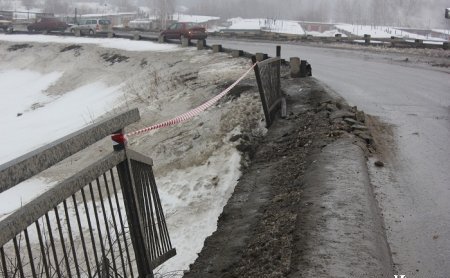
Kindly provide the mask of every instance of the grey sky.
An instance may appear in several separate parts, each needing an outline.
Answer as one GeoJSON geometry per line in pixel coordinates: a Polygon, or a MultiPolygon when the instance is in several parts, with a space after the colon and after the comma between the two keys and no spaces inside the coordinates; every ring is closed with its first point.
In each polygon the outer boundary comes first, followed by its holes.
{"type": "Polygon", "coordinates": [[[225,1],[209,0],[177,0],[178,5],[185,5],[190,8],[192,12],[209,14],[227,17],[237,16],[248,17],[262,17],[285,18],[301,20],[371,24],[371,23],[397,25],[415,27],[447,27],[449,21],[444,18],[444,12],[445,8],[450,7],[450,0],[280,0],[276,1],[272,0],[229,0],[225,1]]]}

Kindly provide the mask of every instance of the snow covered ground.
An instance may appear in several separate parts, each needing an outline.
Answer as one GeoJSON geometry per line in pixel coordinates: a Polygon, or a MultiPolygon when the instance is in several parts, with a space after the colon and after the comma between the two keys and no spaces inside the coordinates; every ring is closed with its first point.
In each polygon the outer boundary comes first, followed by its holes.
{"type": "MultiPolygon", "coordinates": [[[[302,28],[300,23],[296,21],[283,20],[279,19],[269,19],[259,18],[253,19],[233,18],[228,20],[230,26],[226,27],[210,27],[209,31],[222,31],[226,30],[230,31],[234,30],[239,31],[265,31],[283,34],[304,35],[310,35],[316,37],[333,37],[337,34],[342,34],[342,37],[347,37],[347,35],[359,36],[361,37],[368,33],[371,37],[380,39],[391,38],[391,36],[408,39],[417,39],[433,41],[446,41],[440,36],[431,37],[431,31],[429,36],[420,35],[410,32],[405,31],[399,28],[388,26],[360,25],[346,24],[336,24],[334,29],[322,32],[312,31],[306,31],[302,28]]],[[[449,31],[441,30],[433,30],[446,35],[449,31]]]]}
{"type": "MultiPolygon", "coordinates": [[[[0,163],[4,163],[53,140],[64,136],[90,123],[103,114],[120,104],[117,99],[123,94],[121,88],[122,84],[112,86],[100,81],[81,85],[67,91],[62,88],[57,95],[50,96],[45,93],[52,85],[63,79],[64,73],[63,66],[60,70],[43,73],[26,69],[26,66],[19,69],[8,66],[0,69],[0,83],[2,87],[0,108],[3,114],[0,120],[1,126],[14,132],[0,134],[0,142],[10,147],[0,149],[0,163]],[[42,128],[42,123],[46,123],[46,128],[42,128]],[[31,134],[34,140],[29,139],[31,134]],[[52,133],[52,137],[47,136],[52,133]]],[[[8,36],[0,33],[0,40],[5,40],[13,42],[36,42],[78,44],[96,44],[104,47],[137,51],[169,51],[178,48],[174,45],[159,44],[126,40],[57,37],[40,35],[33,36],[25,35],[8,36]]]]}
{"type": "Polygon", "coordinates": [[[330,30],[322,32],[312,31],[306,31],[306,34],[315,37],[335,37],[336,34],[341,34],[343,38],[344,37],[347,37],[347,35],[343,34],[336,29],[334,30],[330,30]]]}
{"type": "MultiPolygon", "coordinates": [[[[172,45],[112,39],[66,38],[36,35],[0,35],[0,97],[4,100],[0,104],[1,113],[0,124],[5,131],[0,136],[0,145],[9,147],[0,149],[0,164],[61,137],[93,122],[106,113],[113,113],[135,107],[139,107],[142,120],[129,129],[136,129],[174,117],[202,103],[218,93],[221,85],[235,80],[250,67],[246,59],[230,59],[228,55],[182,48],[172,45]],[[119,55],[123,60],[111,62],[108,57],[119,55]]],[[[170,236],[178,254],[160,268],[159,273],[187,269],[202,248],[204,239],[216,229],[216,221],[231,194],[240,175],[241,156],[235,149],[236,142],[230,142],[230,136],[260,128],[261,108],[256,92],[240,96],[239,101],[224,100],[195,119],[177,126],[130,139],[130,147],[153,158],[155,162],[155,174],[167,220],[170,236]]],[[[62,170],[54,175],[29,180],[12,189],[0,194],[0,217],[4,217],[69,174],[62,170]]],[[[104,149],[111,149],[111,143],[106,141],[104,149]]]]}
{"type": "Polygon", "coordinates": [[[408,39],[412,39],[431,40],[443,41],[443,39],[436,37],[425,36],[416,34],[402,30],[398,28],[387,26],[360,25],[344,24],[337,24],[336,28],[341,31],[350,33],[356,36],[363,36],[368,33],[373,38],[391,38],[391,36],[408,39]]]}
{"type": "Polygon", "coordinates": [[[221,18],[217,17],[208,16],[198,15],[191,15],[178,13],[174,13],[172,19],[181,22],[190,22],[201,23],[205,23],[209,21],[218,20],[221,18]]]}
{"type": "Polygon", "coordinates": [[[231,24],[230,26],[224,29],[233,30],[259,30],[284,34],[304,35],[305,32],[298,22],[289,20],[269,19],[259,18],[253,19],[233,18],[228,20],[231,24]]]}

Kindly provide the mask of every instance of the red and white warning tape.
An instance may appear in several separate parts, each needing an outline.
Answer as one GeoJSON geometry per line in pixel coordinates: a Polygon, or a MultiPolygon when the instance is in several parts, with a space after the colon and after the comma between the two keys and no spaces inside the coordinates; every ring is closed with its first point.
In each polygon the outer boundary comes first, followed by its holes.
{"type": "Polygon", "coordinates": [[[169,120],[147,127],[142,129],[125,134],[116,134],[112,135],[112,140],[118,143],[122,144],[126,142],[128,137],[139,135],[154,130],[174,125],[188,120],[196,116],[210,107],[223,97],[233,88],[254,68],[256,64],[253,64],[243,75],[232,84],[219,94],[214,97],[201,105],[189,111],[169,120]]]}

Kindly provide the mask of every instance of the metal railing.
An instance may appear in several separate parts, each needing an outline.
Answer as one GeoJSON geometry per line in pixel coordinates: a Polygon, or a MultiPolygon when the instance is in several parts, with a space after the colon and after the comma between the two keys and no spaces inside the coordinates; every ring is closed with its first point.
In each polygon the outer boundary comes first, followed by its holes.
{"type": "Polygon", "coordinates": [[[254,69],[263,108],[267,126],[271,125],[273,121],[274,114],[281,106],[283,100],[283,96],[281,92],[280,71],[281,63],[281,59],[278,57],[273,57],[257,63],[254,69]]]}
{"type": "MultiPolygon", "coordinates": [[[[21,207],[0,221],[0,277],[153,277],[153,269],[176,254],[176,250],[172,247],[152,169],[152,160],[124,147],[119,150],[109,152],[72,176],[58,183],[47,191],[21,207]]],[[[139,113],[135,110],[102,122],[75,133],[24,156],[0,167],[0,180],[2,189],[9,188],[39,172],[85,147],[95,141],[121,129],[128,124],[139,119],[139,113]],[[36,162],[46,160],[50,156],[52,162],[37,167],[36,162]],[[31,171],[24,171],[29,166],[31,171]],[[78,141],[73,145],[75,137],[78,141]]]]}

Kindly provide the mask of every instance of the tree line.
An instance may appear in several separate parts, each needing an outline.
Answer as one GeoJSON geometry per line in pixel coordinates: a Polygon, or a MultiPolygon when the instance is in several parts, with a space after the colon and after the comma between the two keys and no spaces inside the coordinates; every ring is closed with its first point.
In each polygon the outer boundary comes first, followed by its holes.
{"type": "MultiPolygon", "coordinates": [[[[116,7],[118,11],[138,11],[139,6],[149,7],[152,15],[164,18],[176,11],[177,7],[184,6],[188,8],[187,13],[192,14],[218,16],[225,19],[234,17],[257,18],[288,19],[304,21],[310,21],[336,23],[345,23],[371,25],[383,25],[409,27],[438,27],[449,28],[450,20],[444,18],[444,11],[449,5],[448,0],[280,0],[228,0],[224,1],[212,0],[97,0],[98,3],[116,7]]],[[[41,8],[45,12],[68,15],[74,12],[73,0],[22,0],[22,4],[28,9],[35,8],[41,8]]],[[[0,0],[0,9],[11,10],[13,1],[7,0],[0,0]]],[[[96,13],[87,7],[78,11],[82,13],[96,13]]]]}

